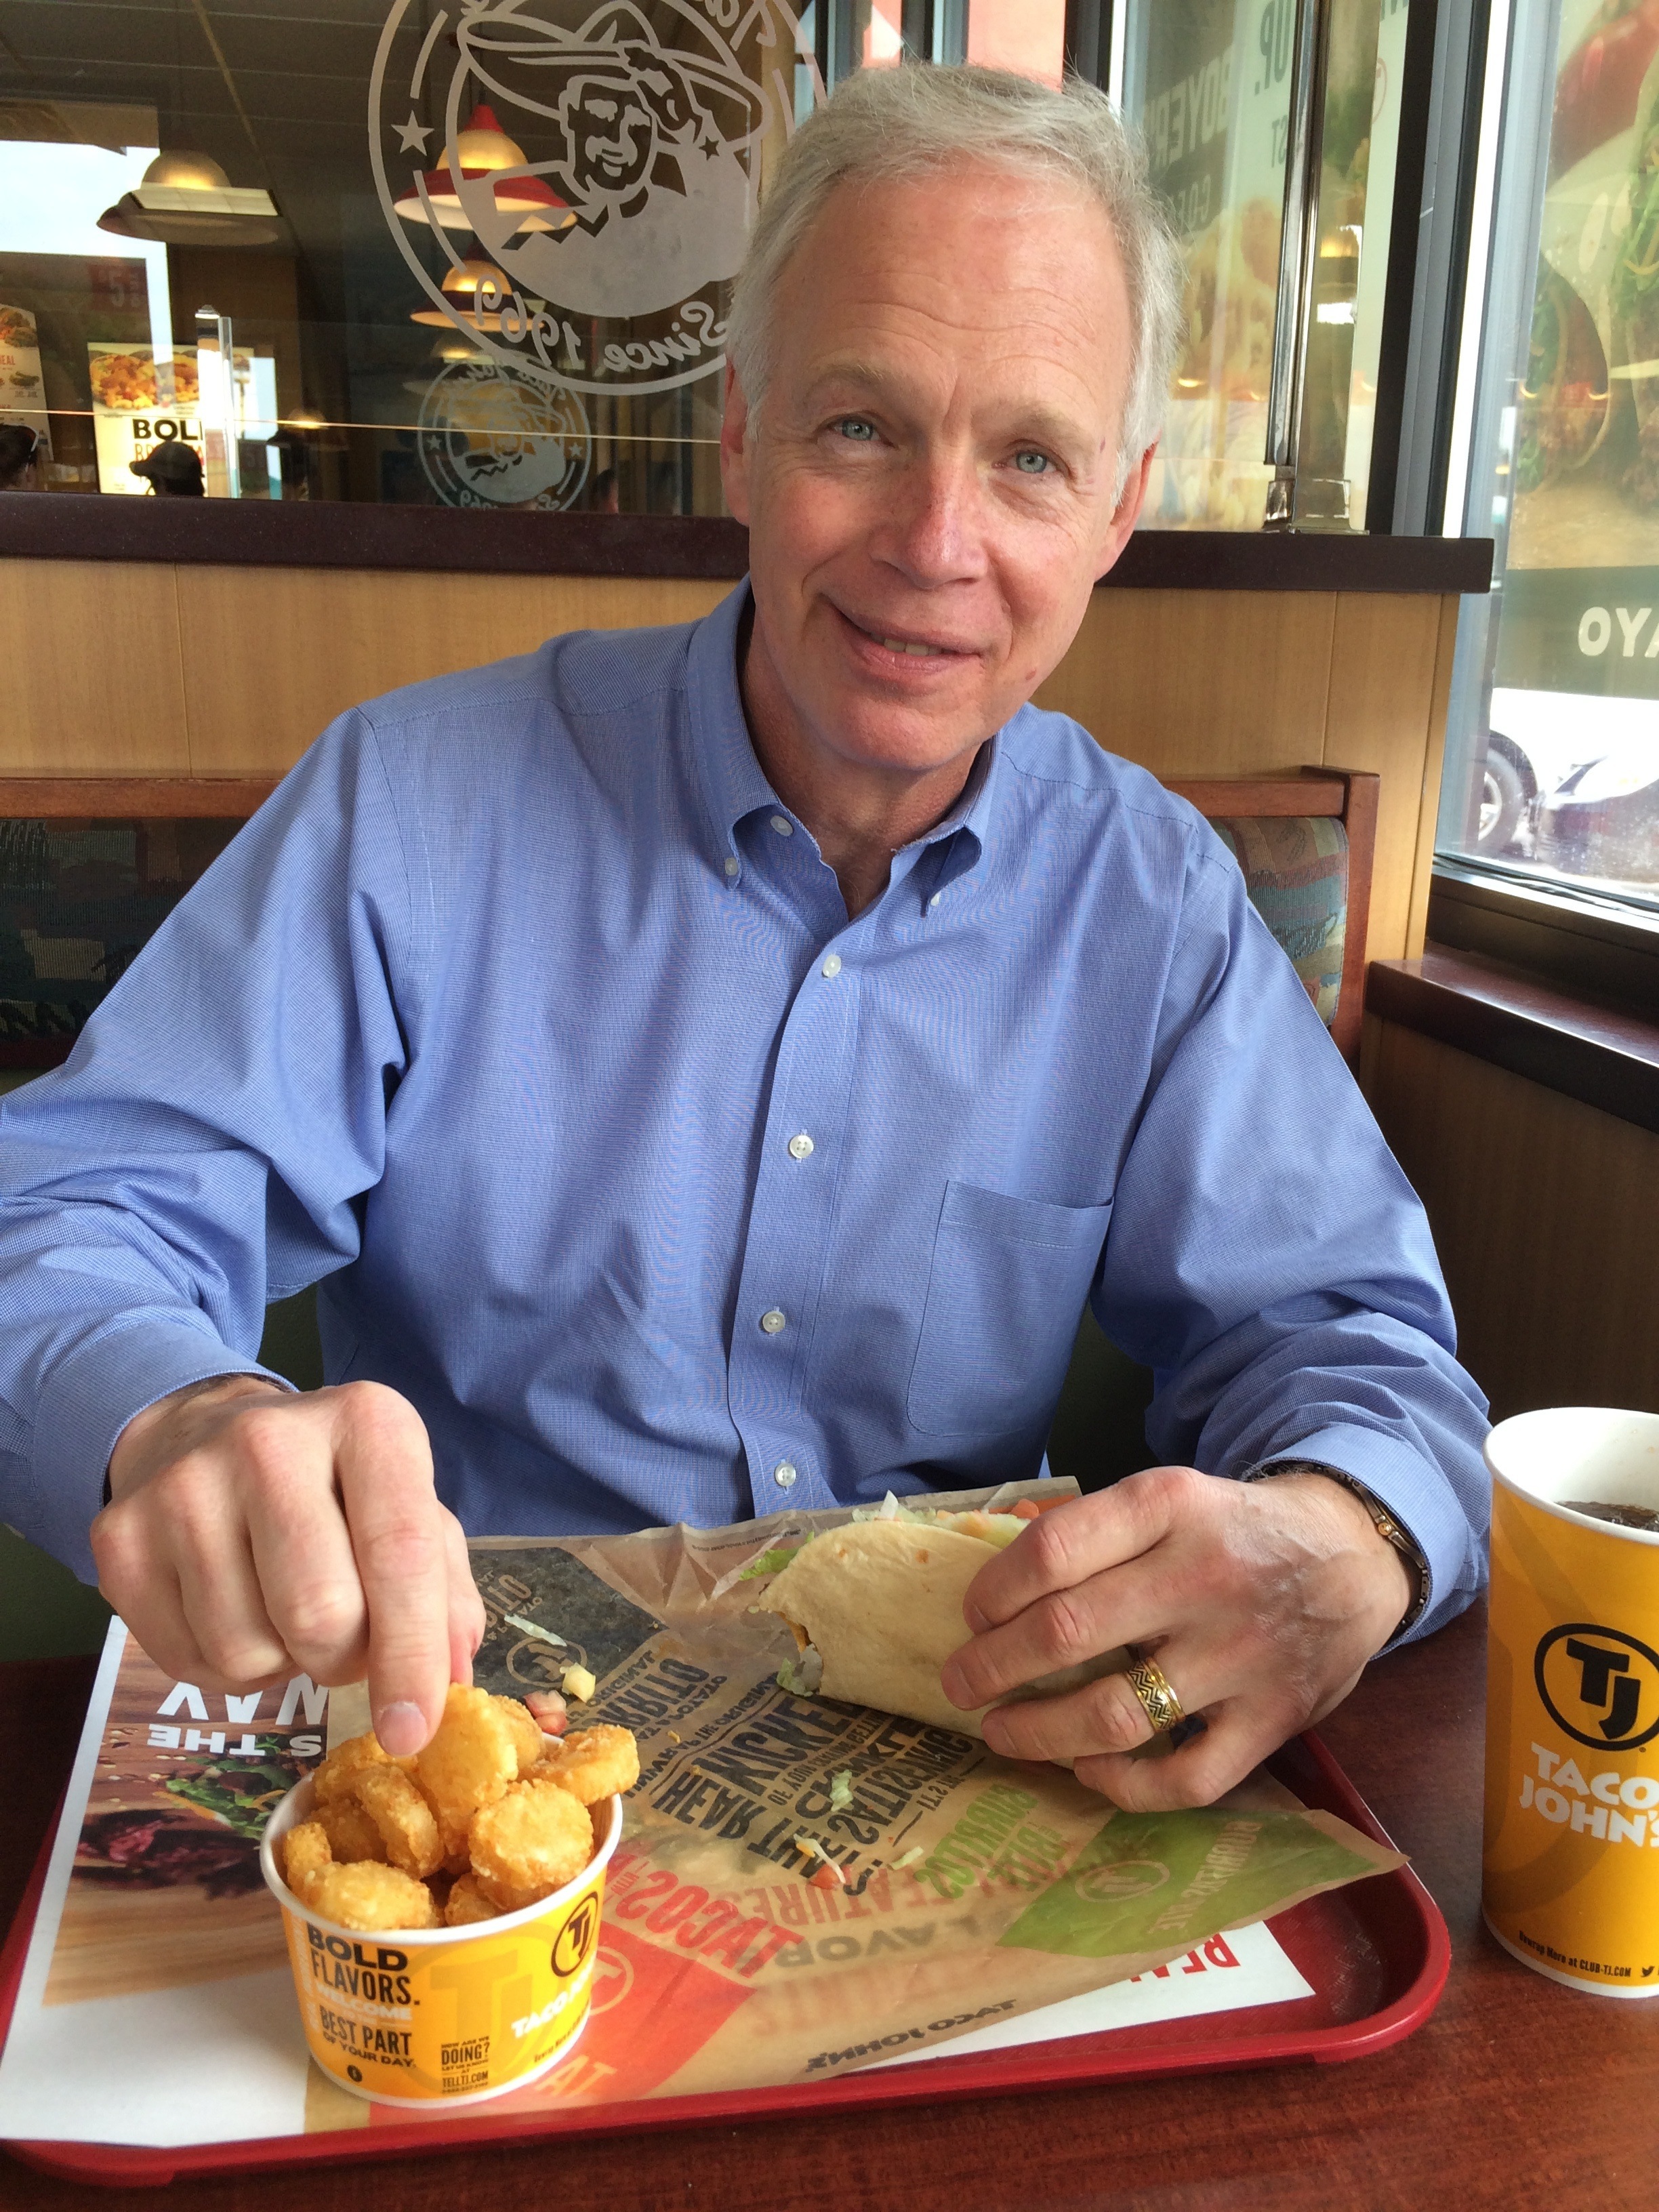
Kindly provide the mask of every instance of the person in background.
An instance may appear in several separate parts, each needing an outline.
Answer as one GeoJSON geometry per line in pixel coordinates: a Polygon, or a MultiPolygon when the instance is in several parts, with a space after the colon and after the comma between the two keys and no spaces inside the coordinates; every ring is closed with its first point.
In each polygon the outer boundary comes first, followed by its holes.
{"type": "Polygon", "coordinates": [[[619,514],[619,489],[617,471],[612,467],[607,467],[598,473],[592,482],[589,511],[611,514],[619,514]]]}
{"type": "Polygon", "coordinates": [[[39,453],[40,442],[39,434],[24,424],[0,423],[0,490],[34,490],[43,489],[40,477],[39,453]]]}
{"type": "Polygon", "coordinates": [[[204,470],[199,454],[184,441],[176,439],[157,444],[148,456],[130,465],[131,473],[149,481],[152,495],[200,498],[204,495],[204,470]]]}

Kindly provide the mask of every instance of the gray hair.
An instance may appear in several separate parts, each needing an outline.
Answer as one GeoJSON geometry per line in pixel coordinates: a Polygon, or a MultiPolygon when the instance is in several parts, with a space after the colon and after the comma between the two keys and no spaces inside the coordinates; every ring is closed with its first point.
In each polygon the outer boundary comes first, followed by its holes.
{"type": "Polygon", "coordinates": [[[1060,91],[1023,76],[976,65],[909,65],[857,70],[795,133],[775,171],[750,239],[727,318],[727,352],[751,409],[760,404],[772,367],[772,320],[778,282],[841,184],[906,180],[961,161],[988,162],[1070,181],[1100,204],[1110,220],[1123,264],[1132,319],[1131,367],[1118,458],[1117,489],[1161,428],[1182,300],[1182,257],[1169,221],[1149,185],[1141,145],[1103,93],[1073,77],[1060,91]]]}

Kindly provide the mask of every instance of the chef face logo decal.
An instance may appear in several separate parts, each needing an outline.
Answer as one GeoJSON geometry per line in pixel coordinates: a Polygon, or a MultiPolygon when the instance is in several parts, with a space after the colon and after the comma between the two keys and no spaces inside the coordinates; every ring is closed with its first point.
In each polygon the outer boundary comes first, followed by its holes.
{"type": "Polygon", "coordinates": [[[1659,1656],[1647,1645],[1618,1630],[1594,1624],[1573,1623],[1555,1628],[1539,1641],[1534,1657],[1534,1678],[1541,1699],[1553,1719],[1573,1741],[1601,1751],[1631,1751],[1659,1735],[1659,1656]]]}
{"type": "Polygon", "coordinates": [[[533,380],[516,369],[479,360],[451,364],[435,376],[422,398],[416,442],[421,465],[436,498],[444,505],[481,507],[510,506],[561,510],[573,504],[586,479],[592,453],[590,428],[581,401],[574,393],[533,380]]]}
{"type": "Polygon", "coordinates": [[[763,159],[773,160],[822,88],[791,11],[778,0],[463,0],[422,27],[410,0],[396,0],[382,33],[370,91],[370,142],[377,185],[392,232],[425,292],[495,359],[583,392],[667,391],[723,365],[724,307],[757,206],[763,159]],[[502,272],[477,296],[482,328],[462,320],[471,300],[450,301],[419,246],[422,228],[455,267],[465,258],[465,226],[477,235],[472,253],[502,272]],[[491,169],[469,161],[460,141],[482,103],[499,126],[491,169]]]}

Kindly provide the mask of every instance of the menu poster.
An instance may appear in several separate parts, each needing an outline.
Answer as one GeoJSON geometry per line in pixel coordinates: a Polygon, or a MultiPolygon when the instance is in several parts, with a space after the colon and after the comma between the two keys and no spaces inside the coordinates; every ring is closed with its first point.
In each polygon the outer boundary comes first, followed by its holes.
{"type": "Polygon", "coordinates": [[[1176,6],[1146,9],[1140,124],[1147,145],[1151,175],[1182,236],[1188,272],[1181,343],[1144,520],[1158,526],[1259,527],[1271,472],[1265,468],[1266,402],[1272,362],[1294,19],[1291,0],[1181,0],[1176,6]]]}
{"type": "Polygon", "coordinates": [[[143,495],[150,490],[147,479],[132,475],[131,464],[145,458],[161,443],[180,439],[201,453],[202,441],[197,362],[188,354],[158,365],[150,345],[92,340],[88,349],[100,492],[143,495]]]}
{"type": "Polygon", "coordinates": [[[35,431],[43,441],[39,458],[44,461],[51,458],[50,434],[35,318],[27,309],[0,302],[0,422],[19,423],[35,431]]]}

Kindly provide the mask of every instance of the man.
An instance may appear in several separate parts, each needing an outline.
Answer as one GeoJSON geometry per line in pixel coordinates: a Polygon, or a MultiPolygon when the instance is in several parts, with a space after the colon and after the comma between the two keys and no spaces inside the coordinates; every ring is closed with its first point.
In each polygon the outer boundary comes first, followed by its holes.
{"type": "Polygon", "coordinates": [[[1061,656],[1139,509],[1179,295],[1170,240],[1104,100],[976,70],[859,76],[795,137],[763,211],[733,311],[723,459],[730,505],[750,526],[752,582],[688,629],[559,638],[530,659],[415,688],[343,718],[155,939],[55,1079],[8,1103],[0,1271],[8,1516],[74,1559],[108,1475],[91,1543],[105,1589],[158,1661],[198,1682],[368,1677],[377,1729],[394,1753],[418,1747],[481,1631],[461,1536],[703,1522],[1036,1473],[1082,1303],[1159,1378],[1149,1434],[1171,1463],[1049,1513],[981,1576],[945,1686],[964,1706],[1125,1640],[1153,1654],[1151,1671],[987,1720],[987,1740],[1013,1755],[1063,1757],[1127,1807],[1207,1800],[1341,1695],[1391,1637],[1449,1619],[1479,1579],[1480,1401],[1450,1356],[1451,1325],[1423,1217],[1230,860],[1193,811],[1027,698],[1061,656]],[[298,1397],[252,1370],[265,1300],[316,1279],[331,1388],[298,1397]],[[1161,1762],[1126,1755],[1185,1708],[1209,1727],[1161,1762]]]}
{"type": "Polygon", "coordinates": [[[199,498],[204,496],[204,479],[202,461],[198,453],[181,439],[159,441],[145,457],[129,465],[131,474],[147,479],[151,496],[199,498]]]}
{"type": "Polygon", "coordinates": [[[41,489],[39,473],[40,434],[31,428],[13,422],[0,422],[0,490],[33,490],[41,489]]]}

